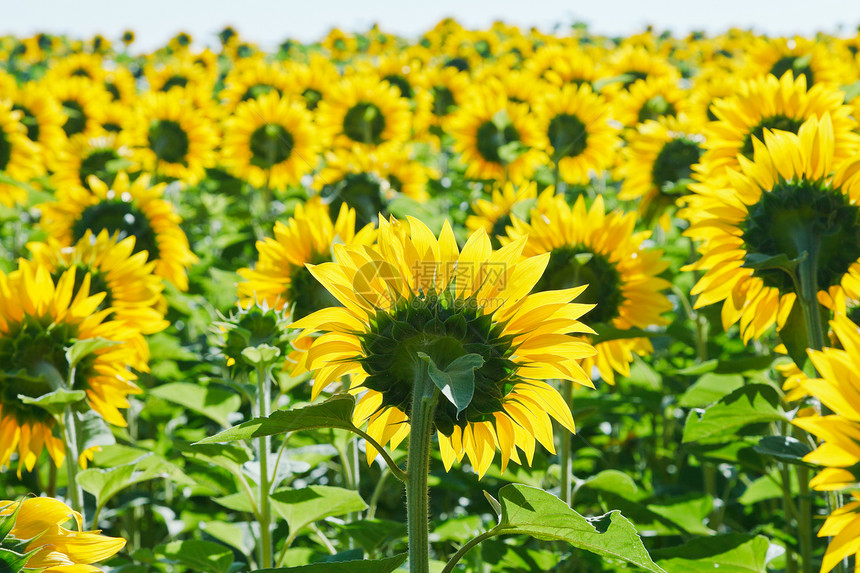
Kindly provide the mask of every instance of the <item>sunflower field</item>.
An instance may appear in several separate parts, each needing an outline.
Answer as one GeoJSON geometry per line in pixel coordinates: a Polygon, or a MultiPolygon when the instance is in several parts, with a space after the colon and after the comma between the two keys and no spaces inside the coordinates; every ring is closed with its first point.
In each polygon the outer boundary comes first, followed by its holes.
{"type": "Polygon", "coordinates": [[[117,38],[0,37],[0,572],[230,573],[285,571],[308,573],[599,572],[736,573],[860,572],[860,37],[772,38],[733,28],[719,36],[654,33],[609,39],[578,25],[554,35],[501,24],[471,31],[448,18],[417,38],[334,29],[318,43],[287,42],[265,51],[227,27],[217,35],[218,48],[199,49],[186,32],[150,54],[135,50],[132,30],[117,38]]]}

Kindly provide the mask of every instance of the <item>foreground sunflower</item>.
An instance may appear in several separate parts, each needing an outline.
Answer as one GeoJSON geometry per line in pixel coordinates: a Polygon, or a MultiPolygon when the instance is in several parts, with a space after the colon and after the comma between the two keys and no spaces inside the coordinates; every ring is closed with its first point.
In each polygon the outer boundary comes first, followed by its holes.
{"type": "Polygon", "coordinates": [[[303,205],[298,205],[292,218],[285,224],[277,221],[274,228],[275,237],[256,242],[259,259],[254,269],[239,269],[238,274],[246,280],[238,285],[240,304],[246,306],[255,300],[277,310],[289,305],[293,306],[293,317],[301,318],[316,311],[336,304],[336,300],[312,278],[304,265],[332,261],[332,244],[339,243],[350,245],[370,245],[375,239],[374,227],[369,224],[356,231],[356,211],[342,204],[336,220],[331,219],[328,206],[317,200],[312,200],[303,205]]]}
{"type": "Polygon", "coordinates": [[[149,187],[149,176],[141,176],[132,183],[125,172],[119,172],[111,187],[94,177],[89,178],[90,189],[74,186],[56,191],[57,201],[42,204],[42,227],[64,247],[71,246],[82,238],[88,229],[96,236],[104,229],[118,235],[119,241],[130,236],[135,236],[134,253],[144,251],[148,253],[147,261],[155,261],[155,273],[169,281],[181,290],[187,290],[188,282],[186,271],[198,258],[190,251],[187,237],[179,225],[181,220],[170,203],[162,199],[165,183],[149,187]]]}
{"type": "Polygon", "coordinates": [[[71,383],[72,389],[86,391],[89,406],[111,424],[122,426],[127,425],[119,409],[128,407],[127,395],[140,392],[134,381],[136,377],[128,368],[146,371],[148,354],[131,342],[136,332],[123,323],[107,319],[111,309],[98,310],[104,295],[90,293],[91,276],[85,273],[76,286],[77,273],[71,268],[53,280],[48,268],[21,259],[17,270],[7,275],[0,274],[0,362],[5,374],[0,381],[0,467],[7,465],[13,452],[19,452],[19,468],[33,469],[44,447],[59,466],[64,458],[63,441],[53,435],[54,417],[39,406],[22,401],[21,395],[34,399],[56,390],[49,378],[39,374],[47,369],[66,381],[70,374],[65,350],[76,340],[102,338],[123,343],[102,349],[79,363],[71,383]]]}
{"type": "Polygon", "coordinates": [[[126,539],[103,536],[100,531],[82,531],[82,516],[60,501],[45,497],[31,497],[19,502],[0,500],[0,524],[10,519],[11,527],[5,537],[0,534],[0,549],[5,557],[21,555],[17,552],[33,552],[23,566],[28,570],[38,570],[44,573],[98,573],[102,570],[92,565],[113,556],[125,546],[126,539]],[[74,520],[77,529],[68,529],[63,526],[74,520]]]}
{"type": "MultiPolygon", "coordinates": [[[[577,319],[592,306],[570,303],[585,287],[529,295],[550,260],[546,254],[519,260],[527,242],[524,237],[494,252],[485,231],[474,232],[460,252],[451,228],[446,222],[438,239],[422,222],[410,217],[407,222],[381,220],[377,245],[334,245],[334,262],[308,266],[309,270],[343,306],[320,310],[292,324],[303,331],[298,338],[321,332],[308,351],[307,367],[315,372],[313,397],[343,375],[352,375],[351,392],[361,395],[353,417],[356,425],[368,424],[368,433],[383,445],[397,446],[410,432],[416,401],[426,392],[439,398],[431,418],[446,470],[466,455],[480,477],[486,472],[499,448],[503,472],[510,460],[521,463],[519,450],[531,464],[536,440],[554,453],[550,415],[571,432],[575,431],[570,411],[556,390],[543,380],[564,378],[589,387],[593,385],[578,361],[595,355],[594,348],[571,334],[593,332],[577,319]],[[462,369],[472,378],[473,394],[467,404],[439,396],[425,373],[452,372],[462,369]]],[[[372,461],[378,452],[368,447],[368,458],[372,461]]]]}
{"type": "Polygon", "coordinates": [[[684,269],[707,271],[690,292],[697,296],[696,308],[723,301],[722,320],[725,329],[739,322],[744,342],[760,337],[772,324],[782,328],[799,294],[791,276],[780,268],[753,269],[748,265],[759,260],[784,255],[788,260],[815,261],[817,269],[814,277],[817,288],[808,287],[819,297],[837,298],[840,288],[852,299],[860,298],[860,209],[856,204],[860,197],[859,158],[839,162],[838,158],[851,154],[849,150],[841,149],[828,113],[819,120],[813,117],[800,127],[798,134],[782,131],[764,131],[764,143],[754,140],[754,162],[739,155],[740,170],[728,170],[729,186],[714,192],[699,188],[684,211],[693,224],[684,234],[703,242],[698,248],[702,258],[684,269]],[[810,259],[808,252],[818,255],[810,259]]]}
{"type": "MultiPolygon", "coordinates": [[[[651,236],[649,231],[635,232],[636,214],[617,211],[606,213],[602,196],[597,197],[590,209],[586,208],[584,197],[580,196],[572,208],[561,196],[555,196],[552,205],[545,207],[543,216],[531,216],[530,224],[514,217],[506,237],[501,238],[502,244],[511,244],[527,239],[524,254],[528,256],[549,255],[547,271],[534,288],[539,291],[588,287],[580,300],[597,305],[584,318],[590,325],[600,324],[623,330],[667,324],[667,320],[660,315],[672,309],[672,305],[662,291],[671,286],[669,282],[657,276],[668,267],[668,262],[661,259],[662,250],[646,249],[644,242],[651,236]]],[[[648,338],[618,338],[596,344],[597,356],[584,360],[586,371],[595,365],[606,383],[613,384],[615,371],[627,377],[634,354],[643,355],[654,351],[648,338]]]]}
{"type": "Polygon", "coordinates": [[[854,499],[831,513],[818,532],[819,537],[832,537],[822,562],[821,573],[828,573],[848,556],[860,557],[860,491],[856,490],[860,479],[857,468],[860,463],[860,447],[856,438],[860,433],[860,412],[856,398],[860,389],[860,333],[859,327],[845,316],[837,314],[831,325],[843,349],[833,348],[809,352],[811,359],[821,378],[802,380],[803,389],[821,401],[833,413],[825,416],[814,415],[795,417],[794,424],[818,437],[820,441],[818,448],[805,456],[804,461],[823,467],[810,483],[814,489],[828,491],[847,490],[854,499]]]}

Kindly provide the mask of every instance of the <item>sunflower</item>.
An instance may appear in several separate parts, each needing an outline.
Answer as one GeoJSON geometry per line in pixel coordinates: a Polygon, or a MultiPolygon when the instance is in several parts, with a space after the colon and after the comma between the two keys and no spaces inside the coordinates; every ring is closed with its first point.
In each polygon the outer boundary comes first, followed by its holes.
{"type": "Polygon", "coordinates": [[[389,203],[400,194],[404,195],[416,201],[423,202],[427,199],[426,187],[427,177],[426,168],[402,151],[390,151],[382,150],[366,153],[355,150],[350,151],[341,149],[327,154],[325,165],[315,176],[313,184],[323,201],[329,204],[335,213],[343,203],[355,210],[359,226],[375,222],[380,214],[386,215],[389,203]]]}
{"type": "Polygon", "coordinates": [[[548,44],[540,47],[525,63],[526,68],[549,83],[560,88],[571,84],[578,86],[585,84],[592,85],[598,78],[596,65],[593,59],[577,46],[564,46],[556,44],[548,44]]]}
{"type": "MultiPolygon", "coordinates": [[[[11,99],[0,100],[0,172],[15,181],[27,182],[33,177],[39,174],[39,148],[27,138],[27,131],[25,127],[20,121],[23,115],[21,111],[13,111],[11,99]]],[[[10,207],[16,204],[23,203],[27,200],[27,190],[11,183],[0,182],[0,203],[10,207]]]]}
{"type": "Polygon", "coordinates": [[[106,73],[104,66],[103,58],[100,55],[83,53],[73,53],[52,61],[44,77],[46,83],[52,83],[65,80],[74,77],[82,77],[96,84],[102,83],[106,73]]]}
{"type": "Polygon", "coordinates": [[[616,79],[607,84],[602,91],[610,98],[632,88],[636,82],[646,80],[668,80],[672,83],[677,81],[680,75],[677,69],[664,58],[653,53],[643,46],[627,45],[609,53],[604,66],[600,70],[603,77],[616,79]]]}
{"type": "MultiPolygon", "coordinates": [[[[635,232],[636,214],[617,211],[606,214],[602,196],[597,197],[590,209],[586,208],[584,197],[580,196],[571,208],[561,196],[555,196],[553,207],[548,207],[542,216],[532,215],[530,224],[514,217],[506,237],[501,237],[502,245],[528,239],[523,255],[532,256],[549,253],[548,269],[535,288],[539,291],[580,287],[589,284],[580,300],[597,306],[583,317],[590,324],[599,324],[622,330],[668,324],[662,314],[672,309],[672,305],[662,291],[671,286],[669,282],[656,276],[668,268],[668,262],[662,260],[662,250],[644,248],[649,231],[635,232]]],[[[623,338],[596,344],[597,356],[583,362],[586,369],[596,366],[603,379],[613,385],[615,371],[627,377],[634,353],[642,355],[654,350],[647,338],[623,338]]]]}
{"type": "Polygon", "coordinates": [[[46,242],[32,242],[27,244],[34,262],[47,268],[55,279],[71,268],[80,276],[90,274],[90,294],[105,293],[104,299],[97,310],[110,309],[109,319],[123,323],[143,334],[153,334],[164,330],[169,324],[156,308],[164,306],[162,294],[164,282],[154,273],[155,261],[147,261],[148,255],[144,251],[134,252],[135,237],[129,236],[117,242],[106,229],[102,229],[96,236],[88,229],[72,248],[64,248],[55,240],[49,238],[46,242]]]}
{"type": "Polygon", "coordinates": [[[137,95],[136,81],[134,76],[126,67],[117,66],[107,69],[102,81],[103,86],[110,94],[114,102],[127,106],[133,105],[137,95]]]}
{"type": "Polygon", "coordinates": [[[821,573],[828,573],[845,558],[860,553],[860,491],[856,490],[860,479],[857,468],[860,463],[860,412],[856,398],[860,389],[860,333],[858,326],[845,316],[837,314],[830,325],[842,348],[826,348],[821,351],[809,350],[809,355],[820,377],[802,381],[803,389],[821,401],[832,413],[828,415],[798,416],[791,422],[821,439],[819,447],[805,456],[804,461],[824,467],[809,483],[814,489],[827,491],[849,490],[854,499],[831,513],[818,532],[819,537],[833,537],[822,561],[821,573]]]}
{"type": "Polygon", "coordinates": [[[578,87],[565,86],[558,90],[548,90],[539,102],[537,113],[540,117],[541,133],[545,135],[545,145],[552,162],[556,165],[561,179],[570,184],[584,184],[589,182],[592,173],[599,174],[612,165],[616,149],[620,144],[616,129],[609,122],[609,106],[601,96],[593,92],[588,85],[578,87]]]}
{"type": "Polygon", "coordinates": [[[324,100],[320,102],[317,112],[317,126],[331,134],[335,146],[350,147],[357,145],[364,150],[369,151],[385,145],[396,146],[405,142],[409,138],[411,130],[411,118],[408,102],[401,97],[397,88],[387,83],[381,83],[372,76],[366,75],[358,77],[345,78],[334,87],[324,100]]]}
{"type": "Polygon", "coordinates": [[[257,58],[240,60],[224,79],[224,87],[218,96],[226,112],[233,113],[239,104],[274,92],[283,97],[292,89],[292,79],[284,67],[278,63],[269,63],[257,58]]]}
{"type": "Polygon", "coordinates": [[[471,204],[471,208],[474,214],[468,216],[466,220],[466,228],[472,232],[482,229],[488,234],[495,248],[500,246],[499,237],[506,234],[506,228],[512,224],[512,215],[528,222],[531,213],[535,211],[542,214],[543,210],[537,206],[550,204],[555,191],[553,186],[548,187],[538,196],[537,183],[532,181],[522,185],[516,186],[509,182],[500,187],[494,188],[489,199],[480,198],[471,204]]]}
{"type": "Polygon", "coordinates": [[[44,172],[45,168],[50,165],[55,155],[64,145],[66,136],[62,128],[66,119],[58,102],[39,85],[34,83],[30,82],[13,91],[12,103],[12,109],[22,113],[20,121],[25,125],[27,138],[36,145],[39,151],[38,158],[38,172],[44,172]]]}
{"type": "Polygon", "coordinates": [[[774,323],[781,329],[794,303],[797,294],[790,276],[781,269],[753,269],[746,264],[764,257],[785,256],[791,261],[812,250],[817,253],[817,278],[819,300],[834,299],[842,288],[850,299],[860,299],[860,209],[855,205],[860,198],[860,179],[854,175],[860,166],[860,159],[838,160],[854,152],[840,148],[829,114],[825,113],[820,120],[814,117],[806,121],[796,134],[777,130],[764,132],[764,143],[754,139],[754,161],[739,155],[740,170],[728,169],[728,187],[713,192],[695,188],[684,214],[693,222],[685,234],[703,242],[698,248],[702,258],[684,269],[706,271],[691,292],[698,296],[696,308],[723,301],[722,320],[725,329],[739,321],[744,342],[759,337],[774,323]]]}
{"type": "Polygon", "coordinates": [[[795,77],[804,76],[809,87],[817,84],[826,83],[835,88],[850,84],[857,79],[856,66],[849,64],[851,57],[847,50],[837,53],[834,46],[821,41],[796,36],[792,38],[756,38],[739,70],[752,78],[769,74],[779,78],[787,72],[792,72],[795,77]]]}
{"type": "Polygon", "coordinates": [[[542,135],[535,119],[530,116],[526,106],[508,101],[503,91],[483,86],[475,86],[468,100],[454,114],[449,123],[449,128],[455,140],[455,150],[462,154],[462,160],[466,165],[466,177],[476,179],[490,179],[520,183],[531,176],[534,169],[544,158],[539,148],[542,143],[542,135]]]}
{"type": "Polygon", "coordinates": [[[834,148],[836,161],[846,158],[853,147],[847,144],[857,141],[857,137],[853,132],[857,123],[851,118],[851,107],[843,105],[844,93],[826,85],[817,85],[807,90],[806,78],[802,76],[795,78],[788,72],[779,79],[771,75],[744,83],[740,86],[737,94],[728,98],[716,100],[710,109],[719,120],[708,124],[705,130],[705,152],[701,159],[700,171],[703,179],[710,181],[712,186],[726,185],[725,174],[727,168],[739,169],[739,155],[752,160],[755,140],[761,141],[765,129],[787,131],[796,133],[801,125],[811,117],[819,117],[829,112],[836,144],[834,148]]]}
{"type": "Polygon", "coordinates": [[[331,29],[327,36],[322,40],[321,44],[328,52],[334,60],[344,60],[348,59],[354,55],[357,49],[358,43],[356,37],[352,34],[348,34],[336,27],[331,29]]]}
{"type": "Polygon", "coordinates": [[[175,212],[173,206],[162,198],[166,184],[162,183],[149,187],[149,176],[144,175],[131,183],[126,172],[119,172],[111,187],[94,177],[89,178],[89,189],[82,187],[73,187],[57,190],[56,201],[40,205],[42,216],[41,224],[48,234],[64,247],[70,247],[82,238],[88,229],[97,236],[104,229],[121,240],[131,236],[135,237],[134,252],[147,251],[147,261],[155,261],[155,274],[166,279],[181,290],[188,290],[186,269],[198,259],[190,250],[187,238],[179,225],[181,219],[175,212]]]}
{"type": "Polygon", "coordinates": [[[69,380],[70,371],[65,349],[74,341],[101,337],[119,343],[95,352],[77,365],[70,389],[85,391],[88,405],[107,421],[118,426],[127,425],[118,408],[128,408],[127,395],[141,392],[134,382],[136,377],[129,368],[147,371],[148,352],[135,346],[133,339],[135,332],[123,323],[106,319],[111,309],[97,310],[105,295],[90,295],[91,276],[85,273],[76,289],[77,270],[70,269],[60,275],[56,282],[52,279],[49,268],[21,259],[17,270],[7,275],[0,273],[0,361],[5,371],[0,383],[0,467],[7,465],[14,450],[19,452],[19,474],[22,466],[31,472],[44,447],[59,467],[64,457],[64,441],[53,436],[54,418],[39,406],[22,401],[20,396],[36,398],[56,390],[53,380],[41,373],[48,370],[61,380],[69,380]]]}
{"type": "Polygon", "coordinates": [[[101,573],[100,569],[91,565],[109,558],[121,550],[126,544],[126,539],[103,536],[100,531],[82,531],[82,516],[60,501],[45,497],[30,497],[18,502],[0,500],[0,520],[13,519],[12,525],[8,532],[8,537],[2,540],[4,553],[18,555],[17,551],[32,552],[24,566],[29,570],[39,570],[45,573],[101,573]],[[71,520],[75,522],[76,529],[68,529],[63,526],[71,520]],[[18,545],[25,545],[19,550],[18,545]]]}
{"type": "Polygon", "coordinates": [[[270,93],[240,104],[225,125],[222,152],[222,163],[234,176],[245,179],[258,189],[267,186],[277,189],[282,189],[299,183],[302,177],[315,167],[319,150],[325,143],[314,130],[310,113],[302,105],[274,93],[270,93]]]}
{"type": "Polygon", "coordinates": [[[432,124],[447,131],[446,124],[451,115],[465,100],[470,84],[470,79],[468,74],[452,67],[427,66],[422,69],[418,82],[422,92],[430,95],[432,115],[434,119],[432,124]]]}
{"type": "Polygon", "coordinates": [[[119,170],[134,170],[135,164],[132,160],[132,149],[120,143],[115,133],[108,134],[89,138],[78,135],[71,138],[68,145],[60,153],[54,164],[54,173],[52,177],[56,188],[61,188],[69,186],[89,186],[88,180],[89,176],[94,176],[111,186],[119,170]]]}
{"type": "MultiPolygon", "coordinates": [[[[351,375],[351,392],[360,394],[353,418],[357,426],[367,422],[367,432],[383,445],[397,446],[410,432],[409,423],[415,372],[448,368],[453,362],[467,360],[473,365],[474,389],[473,399],[461,411],[449,401],[440,397],[432,418],[446,470],[466,455],[480,477],[485,473],[499,448],[503,472],[510,460],[521,463],[520,450],[531,464],[536,440],[554,453],[550,415],[571,432],[575,430],[569,408],[554,388],[542,380],[561,378],[591,387],[592,383],[577,361],[594,355],[594,348],[570,335],[592,331],[577,320],[591,306],[571,303],[582,288],[528,295],[548,264],[548,254],[519,261],[526,241],[522,239],[494,252],[484,231],[474,233],[460,252],[451,228],[446,222],[438,239],[422,222],[410,217],[406,223],[381,220],[377,245],[334,246],[335,262],[308,266],[312,274],[345,306],[321,310],[292,324],[303,331],[300,338],[322,331],[308,351],[307,365],[315,374],[312,397],[343,375],[351,375]]],[[[368,460],[372,462],[377,452],[368,447],[368,460]]]]}
{"type": "Polygon", "coordinates": [[[180,89],[166,93],[150,93],[142,98],[136,120],[130,136],[135,147],[136,155],[145,168],[162,175],[194,184],[205,175],[205,168],[214,164],[217,135],[211,122],[194,107],[180,89]]]}
{"type": "Polygon", "coordinates": [[[44,80],[39,82],[40,87],[47,90],[60,103],[65,119],[62,128],[67,137],[82,133],[86,137],[97,135],[100,130],[100,120],[101,110],[110,102],[110,95],[104,88],[86,78],[74,76],[69,78],[55,82],[46,83],[44,80]]]}
{"type": "Polygon", "coordinates": [[[303,205],[299,204],[293,216],[286,224],[277,221],[274,228],[274,237],[256,243],[259,259],[254,269],[241,269],[237,272],[245,281],[238,284],[240,303],[246,305],[255,300],[277,310],[292,304],[294,318],[300,318],[318,310],[337,304],[336,300],[312,278],[304,265],[332,261],[332,246],[336,243],[351,245],[369,245],[375,240],[375,231],[372,224],[356,230],[356,212],[345,205],[341,206],[336,220],[332,221],[328,206],[317,200],[312,199],[303,205]]]}
{"type": "Polygon", "coordinates": [[[145,68],[145,74],[151,91],[167,93],[175,89],[193,94],[206,94],[210,99],[216,76],[206,68],[198,65],[187,55],[181,55],[166,63],[156,63],[145,68]]]}
{"type": "MultiPolygon", "coordinates": [[[[692,181],[693,167],[699,160],[703,152],[704,138],[700,128],[683,116],[679,118],[663,118],[658,121],[648,120],[639,126],[637,130],[628,137],[628,144],[622,152],[622,159],[616,171],[617,178],[623,180],[618,199],[624,201],[637,201],[640,215],[647,221],[669,215],[668,209],[673,206],[688,192],[688,186],[692,181]]],[[[667,221],[661,219],[663,228],[668,228],[667,221]]]]}
{"type": "Polygon", "coordinates": [[[337,69],[330,60],[317,54],[312,54],[307,64],[290,61],[286,65],[286,72],[291,80],[290,93],[300,101],[310,111],[315,111],[321,101],[327,99],[329,93],[339,80],[339,74],[337,69]]]}
{"type": "Polygon", "coordinates": [[[614,118],[626,127],[631,128],[647,120],[656,120],[661,117],[668,116],[675,117],[682,113],[686,113],[689,108],[689,100],[687,92],[680,88],[678,80],[673,77],[661,77],[647,80],[638,80],[630,86],[628,91],[620,93],[613,99],[614,109],[614,118]]]}

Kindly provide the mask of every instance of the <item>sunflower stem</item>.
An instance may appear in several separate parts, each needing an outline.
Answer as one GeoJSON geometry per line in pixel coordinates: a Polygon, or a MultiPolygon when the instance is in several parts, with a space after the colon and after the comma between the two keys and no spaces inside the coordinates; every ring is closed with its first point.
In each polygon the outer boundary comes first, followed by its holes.
{"type": "Polygon", "coordinates": [[[77,420],[71,407],[67,406],[64,411],[63,416],[63,430],[65,439],[67,479],[67,496],[73,510],[79,513],[83,516],[83,497],[81,488],[77,482],[78,464],[79,454],[77,446],[77,420]]]}
{"type": "MultiPolygon", "coordinates": [[[[571,487],[571,441],[569,432],[561,431],[560,454],[560,461],[561,481],[560,498],[566,505],[570,506],[572,502],[571,487]]],[[[562,383],[562,396],[565,402],[568,406],[572,406],[573,394],[573,382],[565,379],[562,383]]]]}
{"type": "MultiPolygon", "coordinates": [[[[259,437],[259,446],[260,478],[259,487],[260,495],[259,504],[260,526],[260,568],[272,568],[271,521],[271,507],[269,495],[269,476],[268,461],[270,450],[270,436],[259,437]]],[[[265,417],[269,415],[271,408],[271,392],[268,365],[262,363],[257,365],[258,399],[259,417],[265,417]]]]}
{"type": "Polygon", "coordinates": [[[429,573],[429,511],[428,480],[430,457],[430,447],[434,415],[438,394],[435,384],[430,378],[426,367],[423,363],[417,366],[412,392],[412,402],[410,414],[410,437],[407,464],[407,480],[406,484],[409,563],[410,573],[429,573]]]}

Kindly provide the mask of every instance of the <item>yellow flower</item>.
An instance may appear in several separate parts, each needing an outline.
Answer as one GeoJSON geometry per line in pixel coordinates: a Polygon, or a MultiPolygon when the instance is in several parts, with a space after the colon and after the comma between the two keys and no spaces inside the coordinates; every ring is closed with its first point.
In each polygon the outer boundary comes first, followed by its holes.
{"type": "MultiPolygon", "coordinates": [[[[584,197],[580,196],[571,209],[562,196],[555,196],[551,206],[545,206],[542,216],[531,215],[531,222],[527,223],[515,217],[506,237],[501,237],[502,245],[528,239],[523,252],[526,256],[549,255],[547,270],[535,287],[537,291],[575,288],[590,285],[579,299],[597,306],[584,317],[588,323],[606,325],[621,330],[667,324],[667,320],[660,315],[673,309],[671,303],[662,292],[672,285],[657,276],[669,266],[662,258],[662,250],[646,249],[644,243],[651,233],[647,231],[635,232],[636,214],[617,211],[606,213],[602,196],[597,197],[590,209],[586,208],[584,197]]],[[[653,350],[649,340],[641,337],[617,339],[605,342],[596,339],[597,355],[584,361],[585,369],[596,366],[604,380],[613,385],[615,371],[627,377],[634,354],[645,355],[653,350]]]]}
{"type": "Polygon", "coordinates": [[[89,179],[90,189],[82,187],[71,187],[57,190],[57,201],[43,204],[41,224],[51,237],[67,248],[82,239],[88,229],[96,236],[104,229],[121,240],[131,236],[135,237],[134,252],[147,251],[147,261],[155,261],[155,274],[165,278],[181,290],[187,290],[188,284],[186,269],[198,260],[190,250],[187,237],[180,227],[181,218],[175,213],[173,206],[162,198],[165,183],[149,187],[149,177],[144,175],[131,183],[126,172],[120,172],[111,186],[93,177],[89,179]]]}
{"type": "MultiPolygon", "coordinates": [[[[499,448],[503,471],[510,460],[521,463],[520,451],[530,464],[537,441],[554,453],[550,415],[569,431],[575,430],[569,408],[555,389],[543,380],[559,378],[593,386],[578,362],[594,354],[593,348],[570,334],[592,332],[577,319],[592,306],[570,303],[583,288],[528,294],[541,277],[549,259],[547,254],[520,260],[526,239],[518,240],[494,252],[484,231],[474,233],[460,252],[451,228],[446,222],[438,239],[422,222],[410,217],[407,222],[381,220],[377,245],[335,245],[334,262],[308,266],[311,272],[343,306],[321,310],[294,323],[292,327],[304,329],[300,338],[321,332],[308,351],[307,367],[315,372],[313,397],[342,376],[351,375],[351,391],[360,395],[354,415],[356,425],[367,423],[367,432],[383,445],[397,446],[409,433],[409,412],[414,372],[426,368],[421,353],[442,370],[461,357],[481,358],[474,371],[475,389],[472,401],[459,413],[453,404],[440,397],[433,419],[445,468],[467,456],[480,477],[486,472],[499,448]]],[[[368,447],[368,460],[372,461],[377,452],[368,447]]]]}
{"type": "Polygon", "coordinates": [[[801,381],[804,390],[821,401],[833,413],[825,416],[816,415],[799,416],[792,420],[794,424],[818,437],[820,441],[819,447],[804,457],[804,461],[824,467],[809,484],[817,490],[849,490],[855,499],[832,512],[818,533],[819,537],[833,537],[823,559],[821,573],[827,573],[846,557],[860,553],[860,499],[857,485],[860,479],[855,470],[860,461],[860,410],[857,398],[860,386],[860,329],[844,315],[837,314],[830,325],[842,348],[826,348],[821,351],[809,350],[809,355],[820,377],[801,381]]]}
{"type": "Polygon", "coordinates": [[[6,466],[16,448],[19,454],[19,473],[22,467],[32,470],[43,448],[47,449],[58,466],[64,458],[63,441],[51,435],[54,421],[50,414],[38,406],[23,402],[18,395],[37,398],[56,389],[47,377],[37,374],[47,369],[54,371],[61,380],[67,380],[70,374],[65,350],[73,341],[100,337],[120,343],[100,350],[76,366],[72,389],[86,391],[88,405],[113,425],[127,425],[119,409],[128,407],[127,395],[141,392],[133,381],[137,378],[128,368],[147,371],[148,349],[139,347],[143,339],[135,338],[136,331],[123,323],[108,319],[110,308],[99,310],[105,294],[90,294],[91,274],[84,274],[77,289],[75,268],[65,271],[54,282],[48,267],[20,259],[18,270],[6,275],[0,274],[0,363],[9,375],[0,378],[0,466],[6,466]]]}
{"type": "Polygon", "coordinates": [[[317,200],[312,200],[303,205],[298,205],[294,214],[286,224],[275,222],[274,237],[257,242],[259,259],[254,269],[239,269],[239,274],[245,281],[238,284],[240,303],[246,305],[255,300],[277,310],[287,305],[293,306],[293,317],[300,318],[320,309],[337,304],[335,299],[316,282],[306,268],[306,264],[316,264],[332,260],[332,246],[336,243],[363,245],[370,245],[376,237],[373,226],[369,224],[356,232],[356,211],[342,204],[335,222],[330,218],[328,206],[317,200]]]}
{"type": "Polygon", "coordinates": [[[128,146],[123,144],[115,133],[108,133],[100,136],[88,138],[81,135],[73,136],[66,147],[60,152],[54,163],[54,173],[52,177],[56,189],[72,186],[78,186],[89,187],[88,178],[94,176],[111,186],[119,170],[134,171],[135,163],[131,160],[133,151],[128,146]]]}
{"type": "Polygon", "coordinates": [[[146,169],[193,184],[200,180],[205,174],[205,168],[214,165],[217,137],[214,127],[208,118],[185,97],[182,90],[173,90],[166,93],[149,93],[141,99],[135,124],[130,135],[137,156],[146,169]]]}
{"type": "Polygon", "coordinates": [[[661,77],[645,80],[638,80],[631,85],[628,91],[619,93],[613,100],[614,112],[614,118],[626,127],[631,128],[647,120],[656,120],[662,117],[676,117],[680,114],[686,113],[689,107],[689,101],[688,94],[680,88],[678,80],[674,77],[661,77]]]}
{"type": "Polygon", "coordinates": [[[252,58],[238,61],[224,80],[224,89],[220,92],[219,97],[222,106],[226,112],[233,113],[240,103],[274,92],[282,97],[290,91],[292,86],[292,80],[282,64],[276,63],[268,63],[260,58],[252,58]]]}
{"type": "Polygon", "coordinates": [[[396,146],[408,140],[411,132],[411,117],[408,102],[401,97],[398,89],[387,82],[380,82],[374,76],[364,75],[341,79],[320,103],[317,112],[317,125],[331,135],[335,146],[346,147],[358,146],[366,152],[381,146],[396,146]]]}
{"type": "Polygon", "coordinates": [[[126,539],[103,536],[100,531],[81,531],[82,523],[81,515],[59,501],[51,498],[41,497],[31,498],[18,502],[0,500],[0,518],[12,516],[17,511],[16,521],[9,534],[15,540],[27,543],[25,552],[35,551],[25,565],[28,569],[38,569],[48,573],[79,573],[102,572],[99,568],[91,565],[113,556],[125,546],[126,539]],[[71,530],[62,526],[73,519],[77,527],[71,530]]]}
{"type": "MultiPolygon", "coordinates": [[[[0,100],[0,172],[12,179],[24,183],[28,182],[32,177],[39,174],[39,148],[27,138],[27,130],[20,120],[23,114],[19,111],[13,111],[11,100],[0,100]]],[[[16,204],[24,203],[27,199],[27,193],[25,189],[10,183],[0,182],[0,203],[10,207],[16,204]]]]}
{"type": "Polygon", "coordinates": [[[235,176],[246,179],[254,186],[260,188],[267,186],[276,189],[282,189],[299,183],[302,177],[316,167],[318,150],[326,143],[313,128],[311,115],[303,106],[275,93],[270,93],[240,104],[233,115],[226,121],[222,154],[222,163],[235,176]]]}
{"type": "Polygon", "coordinates": [[[79,133],[89,137],[99,134],[101,129],[100,118],[102,109],[110,102],[110,95],[103,87],[84,77],[76,76],[54,82],[39,81],[39,85],[53,95],[60,104],[65,118],[62,128],[68,138],[79,133]]]}

